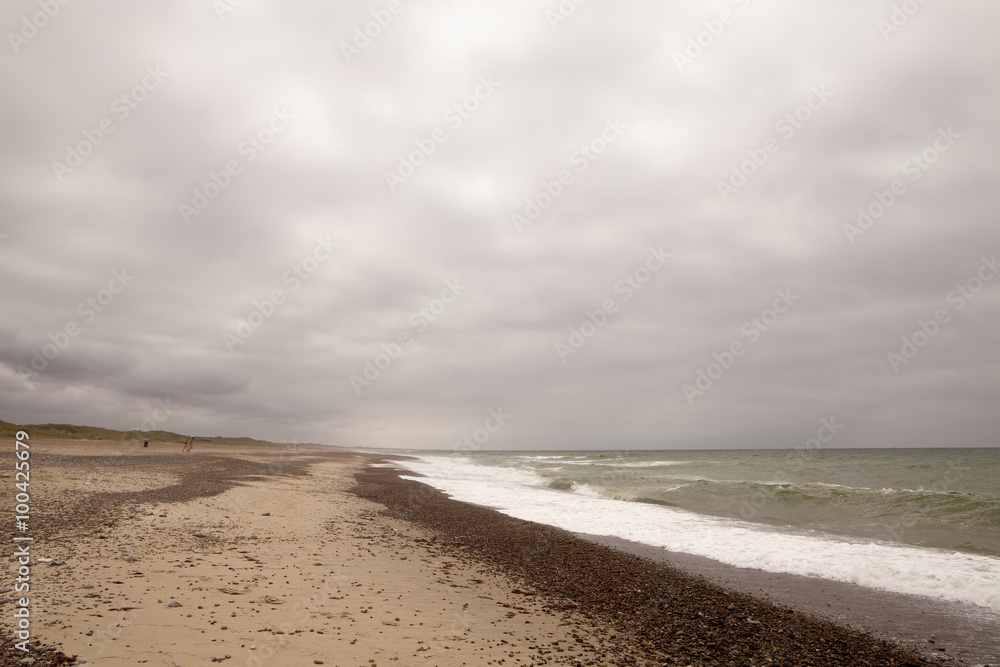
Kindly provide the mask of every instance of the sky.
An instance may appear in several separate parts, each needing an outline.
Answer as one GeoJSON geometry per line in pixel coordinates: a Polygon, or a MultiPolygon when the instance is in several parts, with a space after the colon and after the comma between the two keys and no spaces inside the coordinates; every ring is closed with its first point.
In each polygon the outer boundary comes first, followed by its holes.
{"type": "Polygon", "coordinates": [[[0,108],[0,419],[22,424],[51,422],[361,447],[456,449],[612,449],[793,448],[817,438],[824,447],[971,447],[1000,445],[1000,271],[996,157],[1000,152],[1000,6],[993,2],[723,0],[695,3],[525,0],[294,2],[74,2],[11,0],[0,9],[3,104],[0,108]]]}

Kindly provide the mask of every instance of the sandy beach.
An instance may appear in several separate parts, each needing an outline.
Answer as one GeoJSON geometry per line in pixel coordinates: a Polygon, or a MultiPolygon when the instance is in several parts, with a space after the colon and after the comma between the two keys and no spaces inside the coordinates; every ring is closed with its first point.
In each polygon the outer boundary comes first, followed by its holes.
{"type": "MultiPolygon", "coordinates": [[[[182,457],[176,444],[146,449],[114,443],[32,441],[33,500],[32,639],[77,658],[76,664],[125,665],[206,665],[214,659],[234,665],[401,665],[576,664],[636,664],[626,643],[612,639],[607,629],[520,592],[515,584],[437,538],[433,532],[381,514],[382,506],[347,493],[365,457],[346,453],[256,448],[204,448],[182,457]]],[[[23,657],[7,650],[9,665],[23,657]]],[[[12,609],[8,590],[3,609],[12,609]]]]}
{"type": "Polygon", "coordinates": [[[0,220],[0,667],[303,667],[553,667],[1000,667],[1000,202],[996,164],[1000,148],[1000,0],[851,2],[496,0],[103,2],[24,0],[0,4],[5,40],[0,220]]]}
{"type": "MultiPolygon", "coordinates": [[[[562,531],[513,519],[487,509],[455,502],[419,483],[399,479],[391,468],[365,466],[378,457],[342,451],[272,447],[201,446],[183,456],[178,445],[107,442],[32,441],[32,654],[14,651],[6,635],[2,664],[18,664],[27,654],[36,664],[189,665],[219,662],[237,665],[640,665],[687,664],[918,665],[932,662],[891,643],[681,573],[668,566],[578,539],[562,531]],[[37,651],[35,642],[59,652],[37,651]]],[[[4,591],[4,628],[11,629],[12,592],[4,591]]],[[[15,561],[5,549],[5,579],[13,582],[15,561]]]]}

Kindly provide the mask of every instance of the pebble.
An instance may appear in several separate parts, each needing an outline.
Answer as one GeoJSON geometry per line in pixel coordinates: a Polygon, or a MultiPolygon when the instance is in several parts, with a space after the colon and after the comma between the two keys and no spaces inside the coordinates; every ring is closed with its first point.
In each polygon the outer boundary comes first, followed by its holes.
{"type": "MultiPolygon", "coordinates": [[[[225,457],[214,457],[210,473],[199,464],[190,465],[190,459],[178,457],[164,457],[162,464],[182,471],[180,483],[165,487],[142,492],[142,503],[170,503],[185,502],[195,498],[217,495],[237,485],[242,476],[274,475],[270,464],[225,457]]],[[[81,527],[98,527],[92,534],[105,541],[114,530],[115,522],[124,508],[117,502],[108,502],[107,494],[92,493],[84,496],[61,511],[53,511],[46,519],[46,530],[52,534],[67,533],[77,530],[81,527]]],[[[26,656],[14,647],[17,640],[0,625],[0,667],[13,667],[20,664],[30,664],[34,667],[64,667],[74,665],[84,665],[87,661],[66,654],[56,648],[35,643],[34,636],[31,643],[33,663],[20,663],[26,656]]],[[[308,473],[308,465],[292,461],[282,466],[282,475],[302,476],[308,473]]],[[[78,466],[82,469],[95,465],[94,457],[82,456],[67,462],[66,466],[78,466]]],[[[120,457],[123,466],[147,466],[146,462],[140,457],[120,457]]],[[[120,557],[127,563],[140,559],[131,554],[120,557]]],[[[136,507],[135,515],[155,516],[155,512],[144,512],[136,507]]],[[[11,558],[10,550],[4,550],[0,558],[11,558]]],[[[87,584],[81,587],[91,592],[95,585],[87,584]]],[[[167,513],[160,510],[159,516],[166,519],[167,513]]],[[[54,557],[49,564],[53,566],[57,562],[54,557]]],[[[178,601],[169,606],[181,606],[178,601]]],[[[206,539],[211,536],[202,533],[206,539]]]]}
{"type": "Polygon", "coordinates": [[[574,610],[594,623],[603,625],[618,637],[611,646],[600,642],[599,661],[573,664],[613,664],[778,665],[809,665],[813,667],[883,667],[890,665],[914,667],[934,664],[914,652],[872,636],[777,606],[768,601],[732,592],[664,565],[582,540],[562,530],[509,517],[484,507],[455,501],[421,483],[402,479],[389,468],[366,468],[356,473],[355,495],[384,505],[389,516],[432,529],[445,544],[461,545],[461,553],[472,552],[512,578],[529,583],[541,594],[555,599],[548,603],[553,612],[574,610]]]}

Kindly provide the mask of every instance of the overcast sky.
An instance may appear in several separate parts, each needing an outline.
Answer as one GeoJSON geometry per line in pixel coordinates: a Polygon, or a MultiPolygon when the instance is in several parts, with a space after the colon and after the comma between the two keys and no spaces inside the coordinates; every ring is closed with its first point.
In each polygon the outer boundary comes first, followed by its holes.
{"type": "Polygon", "coordinates": [[[0,418],[18,423],[56,422],[369,447],[451,448],[465,436],[483,449],[796,447],[834,418],[832,447],[996,446],[1000,419],[1000,304],[997,157],[1000,152],[1000,7],[994,2],[805,2],[749,0],[690,3],[516,0],[315,2],[71,2],[15,0],[3,4],[0,206],[0,418]]]}

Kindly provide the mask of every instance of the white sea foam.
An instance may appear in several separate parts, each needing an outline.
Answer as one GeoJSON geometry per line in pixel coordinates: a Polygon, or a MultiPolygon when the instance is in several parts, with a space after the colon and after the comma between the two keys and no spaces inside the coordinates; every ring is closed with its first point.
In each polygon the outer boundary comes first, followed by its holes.
{"type": "MultiPolygon", "coordinates": [[[[605,493],[590,485],[585,483],[573,482],[572,488],[570,489],[573,493],[582,495],[587,497],[600,498],[605,498],[609,496],[605,493]]],[[[621,497],[617,495],[614,497],[618,498],[621,497]]]]}
{"type": "Polygon", "coordinates": [[[661,467],[688,464],[691,461],[644,461],[642,462],[627,462],[623,463],[609,462],[599,462],[603,465],[624,468],[636,468],[661,467]]]}
{"type": "Polygon", "coordinates": [[[936,549],[913,547],[807,531],[786,530],[749,522],[704,515],[669,507],[610,499],[587,487],[577,486],[571,493],[547,488],[551,480],[529,471],[475,464],[464,457],[426,457],[397,464],[426,476],[419,478],[405,477],[437,487],[456,499],[492,507],[514,517],[555,526],[574,532],[608,535],[684,553],[699,555],[737,566],[832,579],[895,592],[943,598],[1000,610],[1000,559],[936,549]]]}

